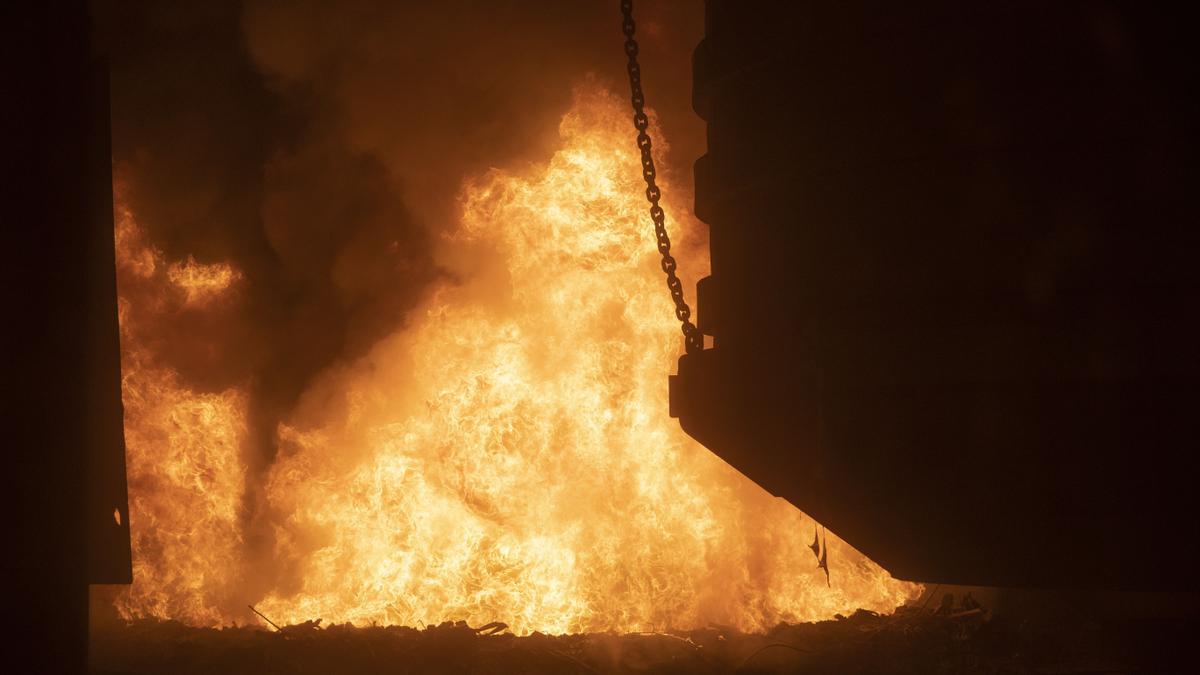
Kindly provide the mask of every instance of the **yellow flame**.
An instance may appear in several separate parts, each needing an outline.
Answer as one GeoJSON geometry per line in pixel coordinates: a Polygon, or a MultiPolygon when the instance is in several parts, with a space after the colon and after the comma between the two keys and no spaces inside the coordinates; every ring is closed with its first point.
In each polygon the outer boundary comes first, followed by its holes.
{"type": "Polygon", "coordinates": [[[174,371],[156,363],[142,336],[164,319],[171,283],[162,253],[146,243],[134,217],[124,203],[118,185],[116,215],[116,245],[122,354],[122,379],[134,584],[115,599],[118,612],[126,618],[149,616],[177,619],[200,625],[228,622],[228,607],[237,600],[242,531],[240,509],[245,471],[240,455],[245,433],[245,394],[236,389],[220,393],[198,393],[185,386],[174,371]]]}
{"type": "MultiPolygon", "coordinates": [[[[453,620],[506,622],[516,633],[655,630],[721,624],[748,631],[865,608],[886,612],[914,597],[920,587],[898,581],[831,534],[828,540],[833,582],[828,587],[806,540],[815,524],[793,507],[768,495],[685,435],[667,413],[666,377],[680,351],[680,336],[658,263],[626,105],[593,83],[581,87],[560,126],[562,148],[545,164],[522,174],[495,169],[465,186],[461,222],[444,243],[465,281],[434,288],[404,330],[380,342],[367,357],[324,374],[278,433],[279,452],[264,489],[273,530],[275,587],[257,606],[278,623],[308,620],[416,625],[453,620]]],[[[126,616],[160,615],[206,626],[247,619],[239,591],[244,427],[245,396],[239,389],[213,395],[189,391],[170,371],[149,367],[127,353],[125,386],[136,575],[133,591],[119,605],[126,616]]],[[[704,273],[698,228],[665,178],[664,191],[683,270],[697,277],[704,273]]],[[[130,277],[159,278],[163,259],[131,249],[125,255],[130,277]]]]}
{"type": "MultiPolygon", "coordinates": [[[[298,591],[268,597],[263,610],[288,622],[320,616],[335,621],[417,624],[452,619],[507,622],[517,633],[645,630],[722,623],[746,630],[764,629],[778,622],[823,618],[860,607],[889,612],[915,592],[831,536],[835,575],[830,589],[803,538],[813,525],[791,506],[771,498],[683,434],[667,413],[666,377],[679,353],[680,335],[658,265],[626,109],[614,97],[591,85],[581,89],[560,127],[562,147],[545,166],[524,177],[495,169],[463,191],[461,224],[450,240],[487,251],[504,261],[500,295],[468,285],[438,288],[406,333],[381,344],[367,360],[328,385],[345,396],[344,409],[308,428],[284,427],[282,452],[268,486],[269,499],[285,518],[278,553],[298,570],[298,591]]],[[[687,213],[676,200],[667,204],[671,214],[687,213]]],[[[692,274],[703,271],[694,259],[684,267],[692,274]]]]}
{"type": "Polygon", "coordinates": [[[205,264],[198,263],[190,254],[183,262],[171,263],[167,271],[167,278],[177,287],[185,293],[186,304],[202,304],[224,293],[241,275],[232,266],[223,263],[205,264]]]}

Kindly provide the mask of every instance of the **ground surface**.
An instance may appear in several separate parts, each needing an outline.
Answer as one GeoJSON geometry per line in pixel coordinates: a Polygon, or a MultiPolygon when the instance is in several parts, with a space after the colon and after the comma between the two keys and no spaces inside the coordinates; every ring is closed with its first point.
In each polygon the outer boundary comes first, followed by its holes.
{"type": "Polygon", "coordinates": [[[1082,616],[1045,622],[999,618],[961,598],[935,608],[903,608],[890,617],[864,612],[830,621],[798,625],[782,625],[764,635],[745,635],[717,627],[673,634],[512,636],[500,625],[473,628],[461,623],[426,628],[323,626],[312,623],[275,630],[256,626],[219,629],[194,629],[174,622],[141,621],[92,629],[93,675],[160,673],[217,673],[265,675],[275,673],[461,673],[465,674],[602,673],[990,673],[1184,673],[1196,670],[1189,653],[1196,636],[1194,621],[1102,621],[1082,616]]]}

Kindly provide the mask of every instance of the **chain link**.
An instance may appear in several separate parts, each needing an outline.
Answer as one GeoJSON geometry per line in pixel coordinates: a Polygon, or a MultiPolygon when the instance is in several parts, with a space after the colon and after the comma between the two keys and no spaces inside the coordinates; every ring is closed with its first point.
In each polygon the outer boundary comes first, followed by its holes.
{"type": "Polygon", "coordinates": [[[661,267],[666,276],[666,282],[675,306],[675,314],[681,325],[687,354],[704,350],[703,335],[691,321],[691,310],[684,298],[682,283],[676,274],[677,262],[671,254],[671,244],[665,225],[665,213],[659,202],[662,194],[656,183],[656,169],[651,152],[652,142],[648,132],[649,121],[644,109],[645,99],[641,84],[640,67],[637,58],[639,49],[635,37],[632,0],[621,0],[622,28],[626,40],[624,46],[628,59],[627,68],[630,84],[634,126],[638,132],[636,140],[641,156],[642,174],[647,186],[645,193],[650,206],[649,213],[654,225],[658,250],[662,257],[661,267]]]}

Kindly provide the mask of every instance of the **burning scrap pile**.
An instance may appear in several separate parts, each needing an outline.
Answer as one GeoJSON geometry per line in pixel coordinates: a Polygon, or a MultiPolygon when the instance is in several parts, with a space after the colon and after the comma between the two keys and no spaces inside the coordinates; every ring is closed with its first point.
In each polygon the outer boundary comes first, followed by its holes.
{"type": "Polygon", "coordinates": [[[502,623],[473,628],[461,621],[422,628],[329,626],[313,621],[277,629],[264,625],[215,629],[187,627],[179,623],[144,620],[94,630],[92,648],[94,671],[101,674],[190,673],[266,674],[271,673],[562,673],[566,674],[671,673],[923,673],[1112,673],[1153,672],[1174,655],[1169,642],[1184,638],[1184,627],[1105,623],[1079,614],[1074,621],[1037,624],[994,618],[966,596],[927,606],[913,605],[886,616],[864,610],[828,621],[794,625],[782,624],[763,634],[747,634],[725,627],[657,633],[513,636],[502,623]]]}
{"type": "MultiPolygon", "coordinates": [[[[254,432],[255,383],[201,387],[173,362],[182,339],[177,321],[216,328],[258,281],[253,270],[163,252],[127,204],[118,204],[117,241],[135,583],[114,600],[124,619],[158,618],[211,627],[254,621],[248,602],[282,625],[324,616],[327,623],[416,626],[449,620],[481,625],[501,620],[516,634],[690,629],[716,623],[749,632],[866,609],[887,613],[919,593],[919,585],[901,582],[831,534],[815,562],[806,538],[813,520],[755,486],[685,435],[668,415],[666,377],[681,349],[644,208],[637,150],[630,141],[627,104],[595,81],[585,81],[559,124],[560,147],[541,164],[489,171],[465,182],[459,200],[459,222],[441,241],[454,273],[433,286],[402,328],[378,341],[364,356],[336,363],[319,376],[268,438],[254,432]],[[255,444],[271,445],[269,461],[255,444]]],[[[677,236],[677,255],[699,276],[704,250],[684,203],[664,172],[660,177],[677,236]]],[[[217,350],[230,341],[192,345],[212,363],[234,358],[217,350]]]]}

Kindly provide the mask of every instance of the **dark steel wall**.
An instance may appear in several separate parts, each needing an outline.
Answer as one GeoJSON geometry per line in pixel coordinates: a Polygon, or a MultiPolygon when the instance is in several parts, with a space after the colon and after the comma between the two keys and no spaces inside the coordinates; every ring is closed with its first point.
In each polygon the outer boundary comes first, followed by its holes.
{"type": "Polygon", "coordinates": [[[694,54],[694,107],[708,123],[708,153],[696,163],[696,212],[711,228],[712,276],[698,284],[699,322],[716,348],[681,360],[671,403],[685,430],[770,491],[797,504],[900,577],[947,583],[1124,588],[1196,588],[1195,491],[1191,467],[1200,408],[1200,279],[1196,168],[1196,51],[1188,17],[1138,3],[780,2],[709,0],[705,38],[694,54]]]}
{"type": "Polygon", "coordinates": [[[4,409],[3,440],[8,503],[5,514],[5,637],[13,643],[2,660],[5,672],[86,672],[88,582],[129,582],[130,566],[120,395],[120,376],[113,240],[106,64],[92,53],[87,3],[86,2],[6,3],[0,15],[4,103],[0,107],[6,139],[0,209],[4,221],[3,305],[4,409]],[[121,525],[112,515],[121,511],[121,525]]]}

